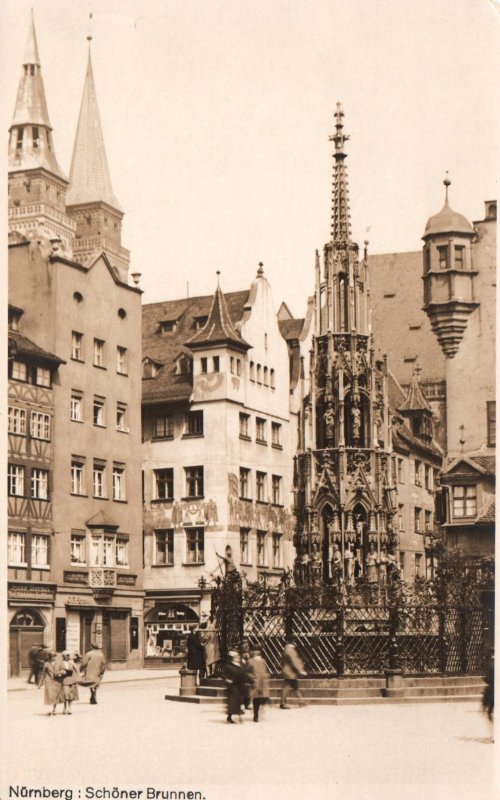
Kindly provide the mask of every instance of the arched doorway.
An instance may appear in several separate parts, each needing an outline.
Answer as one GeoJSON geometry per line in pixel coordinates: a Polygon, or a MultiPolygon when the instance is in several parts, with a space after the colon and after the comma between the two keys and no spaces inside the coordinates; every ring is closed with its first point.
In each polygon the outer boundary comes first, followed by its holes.
{"type": "Polygon", "coordinates": [[[145,659],[150,662],[154,659],[160,659],[167,662],[180,660],[184,652],[185,640],[192,624],[199,623],[199,617],[188,605],[177,603],[160,603],[150,610],[145,619],[145,659]]]}
{"type": "Polygon", "coordinates": [[[17,611],[10,623],[9,638],[10,670],[10,675],[19,675],[22,670],[29,669],[29,651],[33,645],[43,645],[44,637],[45,622],[41,614],[36,609],[24,608],[17,611]]]}

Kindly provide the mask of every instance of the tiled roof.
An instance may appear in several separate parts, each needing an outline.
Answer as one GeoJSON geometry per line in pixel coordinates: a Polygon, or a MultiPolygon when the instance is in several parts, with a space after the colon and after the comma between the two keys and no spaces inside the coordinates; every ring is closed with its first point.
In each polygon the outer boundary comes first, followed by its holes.
{"type": "Polygon", "coordinates": [[[282,335],[285,340],[298,339],[303,330],[304,322],[304,318],[300,319],[287,319],[279,320],[279,328],[282,335]]]}
{"type": "Polygon", "coordinates": [[[392,433],[393,446],[397,448],[398,444],[405,449],[409,447],[416,448],[420,450],[425,450],[441,458],[443,453],[433,440],[431,443],[427,444],[412,433],[406,422],[397,421],[393,422],[392,433]]]}
{"type": "Polygon", "coordinates": [[[195,348],[202,347],[206,345],[231,344],[245,350],[249,349],[250,345],[244,341],[240,335],[236,330],[228,310],[226,302],[220,286],[217,286],[212,305],[207,321],[203,328],[196,332],[185,344],[191,348],[195,348]]]}
{"type": "Polygon", "coordinates": [[[55,355],[45,350],[37,345],[32,341],[17,331],[8,330],[8,337],[15,342],[16,353],[35,357],[37,357],[42,360],[51,362],[57,365],[67,363],[55,355]]]}
{"type": "Polygon", "coordinates": [[[475,521],[477,523],[488,524],[495,523],[495,501],[493,500],[486,509],[485,511],[478,515],[475,521]]]}
{"type": "MultiPolygon", "coordinates": [[[[201,317],[208,317],[213,303],[213,295],[209,295],[148,304],[142,307],[143,357],[165,365],[155,377],[142,381],[143,398],[144,402],[185,400],[190,397],[192,390],[192,375],[188,374],[175,375],[175,361],[179,354],[185,350],[185,344],[196,332],[195,319],[201,317]],[[161,333],[160,322],[167,321],[176,321],[175,329],[168,333],[161,333]]],[[[226,293],[224,297],[231,320],[235,324],[241,320],[249,294],[248,290],[226,293]]]]}
{"type": "Polygon", "coordinates": [[[495,456],[472,456],[471,460],[476,463],[485,470],[491,474],[495,476],[495,456]]]}
{"type": "Polygon", "coordinates": [[[424,394],[416,371],[414,371],[408,390],[408,392],[402,405],[398,406],[400,410],[411,411],[420,411],[422,410],[431,411],[431,408],[424,394]]]}

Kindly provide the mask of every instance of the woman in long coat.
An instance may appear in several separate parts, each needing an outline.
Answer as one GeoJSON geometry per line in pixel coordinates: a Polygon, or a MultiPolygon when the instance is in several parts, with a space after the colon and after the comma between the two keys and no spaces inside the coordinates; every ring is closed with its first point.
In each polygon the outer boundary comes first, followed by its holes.
{"type": "Polygon", "coordinates": [[[38,686],[44,686],[44,705],[52,705],[52,711],[48,711],[48,715],[56,715],[56,708],[59,703],[64,703],[64,696],[62,683],[64,674],[64,671],[58,663],[56,653],[50,652],[43,669],[38,686]]]}
{"type": "Polygon", "coordinates": [[[210,617],[209,623],[203,633],[203,639],[205,655],[205,661],[208,675],[211,676],[215,668],[215,666],[220,659],[220,650],[218,636],[215,624],[214,618],[210,617]]]}
{"type": "Polygon", "coordinates": [[[80,670],[84,677],[80,679],[80,683],[89,687],[90,691],[90,704],[97,704],[96,693],[102,677],[105,671],[106,663],[104,656],[98,645],[93,643],[90,651],[86,653],[81,663],[80,670]]]}
{"type": "Polygon", "coordinates": [[[235,651],[228,652],[228,661],[225,666],[225,675],[227,690],[227,722],[232,723],[236,722],[232,718],[233,714],[239,715],[241,721],[242,706],[244,693],[245,685],[250,680],[246,670],[240,665],[239,654],[235,651]]]}
{"type": "Polygon", "coordinates": [[[77,667],[75,663],[71,658],[69,652],[65,652],[63,655],[62,667],[65,672],[62,683],[64,698],[64,703],[63,714],[71,714],[71,704],[73,701],[78,699],[78,682],[79,676],[77,667]]]}
{"type": "Polygon", "coordinates": [[[247,672],[251,680],[251,693],[253,704],[254,722],[258,722],[260,706],[270,702],[270,687],[269,672],[258,647],[253,647],[250,652],[250,657],[247,663],[247,672]]]}

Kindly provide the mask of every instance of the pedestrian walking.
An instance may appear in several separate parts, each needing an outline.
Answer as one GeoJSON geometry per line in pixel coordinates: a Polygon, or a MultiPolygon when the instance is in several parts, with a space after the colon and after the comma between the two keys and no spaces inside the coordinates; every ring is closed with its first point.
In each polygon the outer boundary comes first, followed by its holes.
{"type": "Polygon", "coordinates": [[[203,639],[205,659],[205,664],[208,677],[212,676],[215,670],[216,665],[220,659],[220,650],[218,636],[216,628],[214,615],[211,614],[205,630],[203,634],[203,639]]]}
{"type": "Polygon", "coordinates": [[[270,688],[269,673],[265,662],[261,655],[260,648],[256,647],[251,647],[250,656],[247,665],[247,673],[251,679],[251,693],[253,708],[253,721],[258,723],[260,707],[270,702],[270,688]]]}
{"type": "Polygon", "coordinates": [[[65,651],[62,655],[62,667],[64,671],[64,675],[62,681],[64,700],[63,714],[67,714],[71,715],[71,704],[73,701],[78,699],[78,684],[79,674],[77,666],[75,662],[71,657],[69,652],[65,651]]]}
{"type": "Polygon", "coordinates": [[[282,659],[282,666],[283,686],[281,696],[280,709],[289,709],[290,707],[287,703],[287,699],[292,691],[298,699],[301,706],[304,705],[301,693],[299,689],[299,683],[298,678],[306,675],[303,663],[291,638],[286,641],[282,659]]]}
{"type": "Polygon", "coordinates": [[[86,653],[81,664],[81,669],[82,677],[79,682],[83,685],[89,686],[90,691],[90,704],[97,704],[97,689],[100,683],[106,668],[106,662],[103,654],[99,646],[95,642],[91,646],[91,650],[86,653]]]}
{"type": "MultiPolygon", "coordinates": [[[[248,664],[250,657],[250,650],[248,641],[244,640],[241,646],[240,653],[240,663],[242,667],[248,675],[248,664]]],[[[246,711],[251,708],[251,679],[249,675],[249,680],[243,685],[243,704],[246,711]]]]}
{"type": "Polygon", "coordinates": [[[40,679],[41,675],[49,654],[49,648],[44,643],[39,650],[37,655],[38,669],[38,682],[40,679]]]}
{"type": "Polygon", "coordinates": [[[245,684],[249,679],[247,672],[241,666],[239,654],[235,650],[228,652],[228,660],[225,666],[225,677],[227,689],[227,723],[234,723],[233,715],[237,715],[241,722],[242,707],[244,688],[245,684]]]}
{"type": "Polygon", "coordinates": [[[486,684],[483,692],[482,703],[482,707],[490,723],[493,723],[494,703],[494,650],[491,648],[485,675],[485,682],[486,684]]]}
{"type": "Polygon", "coordinates": [[[187,669],[195,671],[197,674],[197,683],[199,684],[203,678],[205,673],[205,655],[204,648],[199,631],[197,630],[196,625],[192,625],[186,641],[187,655],[187,669]]]}
{"type": "Polygon", "coordinates": [[[64,703],[64,696],[62,684],[64,671],[57,662],[57,656],[55,652],[49,652],[47,660],[45,662],[39,682],[38,687],[44,686],[44,704],[52,706],[52,710],[48,712],[48,715],[56,715],[56,708],[59,703],[64,703]]]}
{"type": "Polygon", "coordinates": [[[38,685],[39,678],[41,670],[41,666],[38,657],[39,653],[42,648],[42,646],[38,644],[34,644],[30,649],[28,655],[28,659],[30,671],[27,681],[28,685],[32,683],[32,678],[34,678],[34,683],[38,685]]]}

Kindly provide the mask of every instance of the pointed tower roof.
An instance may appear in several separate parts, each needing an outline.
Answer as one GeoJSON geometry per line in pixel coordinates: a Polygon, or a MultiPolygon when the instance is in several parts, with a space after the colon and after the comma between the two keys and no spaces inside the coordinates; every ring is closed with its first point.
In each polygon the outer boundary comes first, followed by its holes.
{"type": "Polygon", "coordinates": [[[432,413],[432,410],[423,392],[419,378],[420,372],[420,368],[416,367],[414,370],[405,400],[399,407],[399,411],[420,411],[424,410],[432,413]]]}
{"type": "Polygon", "coordinates": [[[67,206],[99,202],[103,202],[121,212],[122,210],[113,192],[106,154],[98,105],[92,68],[90,42],[92,37],[88,36],[89,43],[88,62],[84,88],[70,170],[70,185],[66,199],[67,206]]]}
{"type": "Polygon", "coordinates": [[[429,218],[426,225],[423,238],[437,234],[450,233],[459,233],[473,235],[473,231],[472,226],[465,216],[452,210],[449,205],[448,196],[448,189],[451,184],[448,175],[443,182],[445,187],[445,202],[443,207],[439,213],[429,218]]]}
{"type": "Polygon", "coordinates": [[[33,11],[31,11],[28,34],[12,122],[10,129],[9,156],[9,171],[36,169],[42,167],[65,180],[64,174],[57,163],[51,137],[52,128],[50,123],[42,75],[33,11]],[[37,131],[36,128],[44,128],[45,132],[37,131]]]}
{"type": "Polygon", "coordinates": [[[342,120],[344,113],[339,102],[334,116],[336,129],[334,134],[329,137],[336,147],[333,156],[335,161],[333,181],[332,200],[332,239],[334,243],[347,243],[351,237],[349,202],[349,194],[347,172],[345,161],[347,157],[345,150],[345,142],[350,138],[343,133],[343,124],[342,120]]]}
{"type": "Polygon", "coordinates": [[[221,345],[231,345],[241,350],[248,350],[251,346],[244,341],[235,328],[228,310],[224,295],[218,282],[210,313],[207,321],[204,327],[191,338],[186,344],[189,348],[194,349],[210,346],[221,345]]]}

